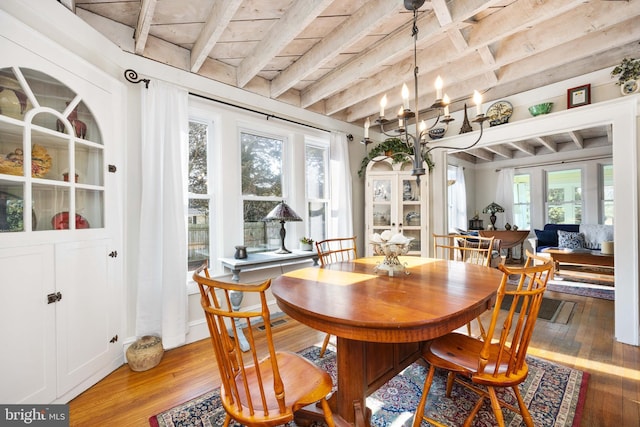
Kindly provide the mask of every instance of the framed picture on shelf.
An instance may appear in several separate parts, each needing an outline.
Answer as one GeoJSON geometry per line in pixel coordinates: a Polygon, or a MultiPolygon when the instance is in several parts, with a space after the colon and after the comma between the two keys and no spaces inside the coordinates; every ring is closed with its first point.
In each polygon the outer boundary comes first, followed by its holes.
{"type": "Polygon", "coordinates": [[[572,108],[590,104],[591,103],[590,84],[586,84],[588,85],[584,85],[568,89],[567,94],[567,109],[572,108]]]}

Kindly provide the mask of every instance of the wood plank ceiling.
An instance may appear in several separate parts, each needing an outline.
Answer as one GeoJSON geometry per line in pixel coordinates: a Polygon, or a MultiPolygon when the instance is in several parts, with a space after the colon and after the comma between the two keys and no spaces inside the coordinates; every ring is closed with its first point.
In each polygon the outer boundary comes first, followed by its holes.
{"type": "MultiPolygon", "coordinates": [[[[61,0],[66,6],[125,50],[230,85],[352,123],[362,124],[366,117],[378,118],[379,100],[385,93],[389,99],[388,112],[397,111],[401,104],[400,90],[403,82],[413,89],[414,57],[411,31],[412,15],[399,0],[61,0]]],[[[433,84],[438,74],[442,77],[454,111],[461,108],[474,89],[483,92],[486,100],[497,100],[521,92],[617,65],[623,57],[640,57],[640,0],[617,1],[551,0],[430,0],[419,9],[418,28],[419,106],[430,106],[436,98],[433,84]]],[[[537,145],[548,150],[550,145],[539,141],[537,145]]],[[[580,145],[569,137],[569,142],[576,147],[580,145]]]]}

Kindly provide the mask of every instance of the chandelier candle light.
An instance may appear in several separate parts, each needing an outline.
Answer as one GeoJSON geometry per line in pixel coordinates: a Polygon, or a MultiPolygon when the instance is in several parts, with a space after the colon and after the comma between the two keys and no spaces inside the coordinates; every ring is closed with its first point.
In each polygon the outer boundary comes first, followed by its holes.
{"type": "MultiPolygon", "coordinates": [[[[480,134],[477,140],[465,148],[439,146],[427,148],[427,135],[440,121],[448,127],[448,123],[454,120],[449,114],[450,99],[445,93],[443,97],[443,81],[439,75],[435,81],[436,101],[428,110],[437,110],[438,114],[432,126],[428,128],[424,120],[419,121],[418,91],[417,40],[418,31],[417,24],[418,9],[424,4],[426,0],[404,0],[405,8],[413,12],[413,22],[412,33],[414,45],[414,103],[415,111],[410,110],[409,97],[409,89],[405,83],[402,87],[402,105],[397,114],[398,124],[395,135],[390,134],[385,128],[396,121],[385,118],[385,110],[388,102],[387,95],[383,96],[380,102],[380,115],[376,122],[380,127],[381,132],[388,137],[399,137],[413,152],[413,165],[412,176],[416,176],[416,180],[419,185],[421,175],[426,174],[423,161],[430,151],[436,148],[455,149],[466,150],[476,145],[482,137],[483,129],[483,122],[488,119],[482,112],[482,97],[478,91],[474,91],[473,99],[476,104],[476,118],[472,121],[480,124],[480,134]],[[414,124],[416,134],[409,134],[409,124],[414,124]]],[[[364,138],[362,142],[366,146],[373,142],[369,137],[370,120],[367,116],[364,125],[364,138]]]]}

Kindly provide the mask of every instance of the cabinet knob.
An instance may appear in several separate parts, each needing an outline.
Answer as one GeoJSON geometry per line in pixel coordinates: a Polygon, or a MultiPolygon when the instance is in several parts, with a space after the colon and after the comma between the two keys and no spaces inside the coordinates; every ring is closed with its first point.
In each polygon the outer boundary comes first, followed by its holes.
{"type": "Polygon", "coordinates": [[[117,251],[113,251],[109,253],[108,256],[113,258],[117,257],[118,253],[117,255],[117,251]]]}

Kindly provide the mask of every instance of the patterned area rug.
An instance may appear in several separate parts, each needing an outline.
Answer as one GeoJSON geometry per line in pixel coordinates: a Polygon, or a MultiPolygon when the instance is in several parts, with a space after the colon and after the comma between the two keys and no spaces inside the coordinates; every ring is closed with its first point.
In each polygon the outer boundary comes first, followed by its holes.
{"type": "Polygon", "coordinates": [[[581,283],[562,280],[549,280],[547,287],[548,290],[563,293],[597,298],[609,300],[615,300],[615,288],[598,286],[597,287],[587,286],[581,283]]]}
{"type": "MultiPolygon", "coordinates": [[[[566,367],[528,356],[529,372],[527,380],[519,386],[537,427],[550,426],[560,427],[579,426],[587,387],[588,373],[566,367]]],[[[372,411],[371,425],[378,427],[399,427],[410,426],[419,400],[427,370],[424,366],[414,363],[367,398],[367,405],[372,411]]],[[[199,426],[222,426],[226,414],[220,403],[219,388],[150,418],[151,427],[178,426],[184,427],[199,426]]],[[[452,399],[445,398],[446,373],[437,372],[428,398],[426,412],[432,417],[450,425],[461,425],[477,400],[477,396],[458,384],[454,385],[452,399]]],[[[335,352],[328,350],[323,358],[319,358],[319,347],[313,346],[299,353],[328,371],[336,384],[336,367],[335,352]]],[[[473,427],[487,427],[495,425],[495,418],[487,401],[474,420],[473,427]]],[[[504,409],[506,426],[523,426],[521,417],[504,409]]],[[[500,397],[517,406],[515,396],[509,391],[499,393],[500,397]]],[[[232,421],[231,426],[240,426],[232,421]]],[[[291,422],[288,427],[296,427],[291,422]]]]}

